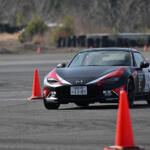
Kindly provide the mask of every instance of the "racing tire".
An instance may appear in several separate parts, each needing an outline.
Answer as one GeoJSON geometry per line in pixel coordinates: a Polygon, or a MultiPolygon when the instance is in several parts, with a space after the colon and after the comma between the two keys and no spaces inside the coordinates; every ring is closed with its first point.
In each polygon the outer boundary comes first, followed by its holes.
{"type": "Polygon", "coordinates": [[[43,101],[43,102],[46,109],[50,110],[54,110],[59,108],[60,104],[58,103],[51,102],[47,102],[45,98],[43,101]]]}
{"type": "Polygon", "coordinates": [[[89,103],[78,102],[74,103],[78,106],[82,107],[86,107],[89,106],[89,103]]]}
{"type": "Polygon", "coordinates": [[[134,81],[132,79],[128,79],[127,82],[126,90],[127,92],[128,98],[129,108],[133,108],[134,104],[135,96],[135,92],[134,81]]]}
{"type": "Polygon", "coordinates": [[[150,100],[147,100],[147,103],[150,107],[150,100]]]}

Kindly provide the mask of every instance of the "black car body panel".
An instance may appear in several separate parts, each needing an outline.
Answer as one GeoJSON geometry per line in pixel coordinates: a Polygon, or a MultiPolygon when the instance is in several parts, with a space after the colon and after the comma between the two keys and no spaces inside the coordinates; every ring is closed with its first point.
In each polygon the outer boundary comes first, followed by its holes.
{"type": "Polygon", "coordinates": [[[49,101],[56,101],[61,104],[73,102],[75,103],[82,102],[90,103],[101,102],[118,102],[118,98],[120,93],[120,90],[124,89],[125,91],[127,88],[127,84],[128,80],[132,80],[133,88],[135,96],[135,99],[143,98],[146,99],[150,99],[150,69],[149,65],[142,68],[140,64],[145,62],[145,60],[139,52],[135,50],[126,48],[99,48],[95,49],[85,50],[78,53],[69,64],[66,68],[55,68],[45,77],[44,82],[44,99],[47,99],[49,101]],[[113,58],[118,52],[123,55],[119,56],[122,57],[128,55],[128,59],[123,62],[120,58],[115,58],[119,60],[117,61],[114,59],[114,63],[111,62],[113,58]],[[95,61],[98,53],[95,52],[102,52],[103,55],[100,55],[101,58],[97,61],[95,61]],[[103,60],[102,65],[95,65],[94,62],[102,61],[103,60]],[[92,65],[88,64],[91,56],[95,59],[91,61],[92,65]],[[107,65],[110,61],[112,65],[107,65]],[[137,62],[139,58],[141,62],[137,62]],[[120,62],[121,65],[116,65],[120,62]],[[82,64],[87,63],[86,66],[82,64]],[[123,66],[122,62],[125,64],[123,66]],[[81,58],[83,59],[81,62],[81,58]],[[93,55],[88,55],[91,54],[93,55]]]}
{"type": "Polygon", "coordinates": [[[98,78],[103,76],[118,69],[119,67],[104,66],[98,67],[100,66],[87,66],[85,67],[81,67],[71,68],[67,68],[59,69],[61,68],[56,68],[56,73],[60,76],[65,80],[66,80],[72,84],[76,84],[74,82],[77,80],[83,80],[83,83],[86,84],[90,81],[95,80],[98,78]],[[90,73],[89,71],[90,69],[90,73]]]}

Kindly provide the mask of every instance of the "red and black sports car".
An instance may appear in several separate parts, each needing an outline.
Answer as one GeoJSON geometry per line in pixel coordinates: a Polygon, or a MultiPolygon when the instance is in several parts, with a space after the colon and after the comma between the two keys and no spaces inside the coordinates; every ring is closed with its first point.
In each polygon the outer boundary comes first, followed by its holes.
{"type": "Polygon", "coordinates": [[[123,48],[95,48],[93,49],[85,50],[78,53],[75,56],[68,65],[60,64],[47,75],[44,79],[43,98],[44,96],[44,106],[48,109],[56,109],[62,104],[74,103],[79,106],[87,106],[92,103],[99,102],[118,102],[118,98],[120,93],[120,90],[124,89],[127,91],[129,103],[130,107],[133,107],[134,100],[146,100],[150,106],[150,69],[149,64],[139,52],[133,49],[123,48]]]}

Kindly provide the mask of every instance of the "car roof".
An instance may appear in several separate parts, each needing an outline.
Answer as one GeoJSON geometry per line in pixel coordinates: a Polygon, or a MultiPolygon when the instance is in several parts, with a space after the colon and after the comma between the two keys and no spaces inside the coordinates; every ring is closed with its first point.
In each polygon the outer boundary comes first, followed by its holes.
{"type": "Polygon", "coordinates": [[[84,52],[97,51],[121,51],[134,52],[139,52],[135,49],[127,48],[118,48],[112,47],[114,48],[108,47],[110,48],[94,48],[86,49],[79,52],[84,52]]]}

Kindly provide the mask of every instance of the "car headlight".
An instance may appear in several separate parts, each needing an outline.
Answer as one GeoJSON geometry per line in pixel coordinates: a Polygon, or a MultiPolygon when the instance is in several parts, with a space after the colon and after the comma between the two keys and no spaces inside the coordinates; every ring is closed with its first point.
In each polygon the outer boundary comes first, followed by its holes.
{"type": "Polygon", "coordinates": [[[59,82],[59,81],[53,78],[47,78],[47,82],[51,84],[59,82]]]}

